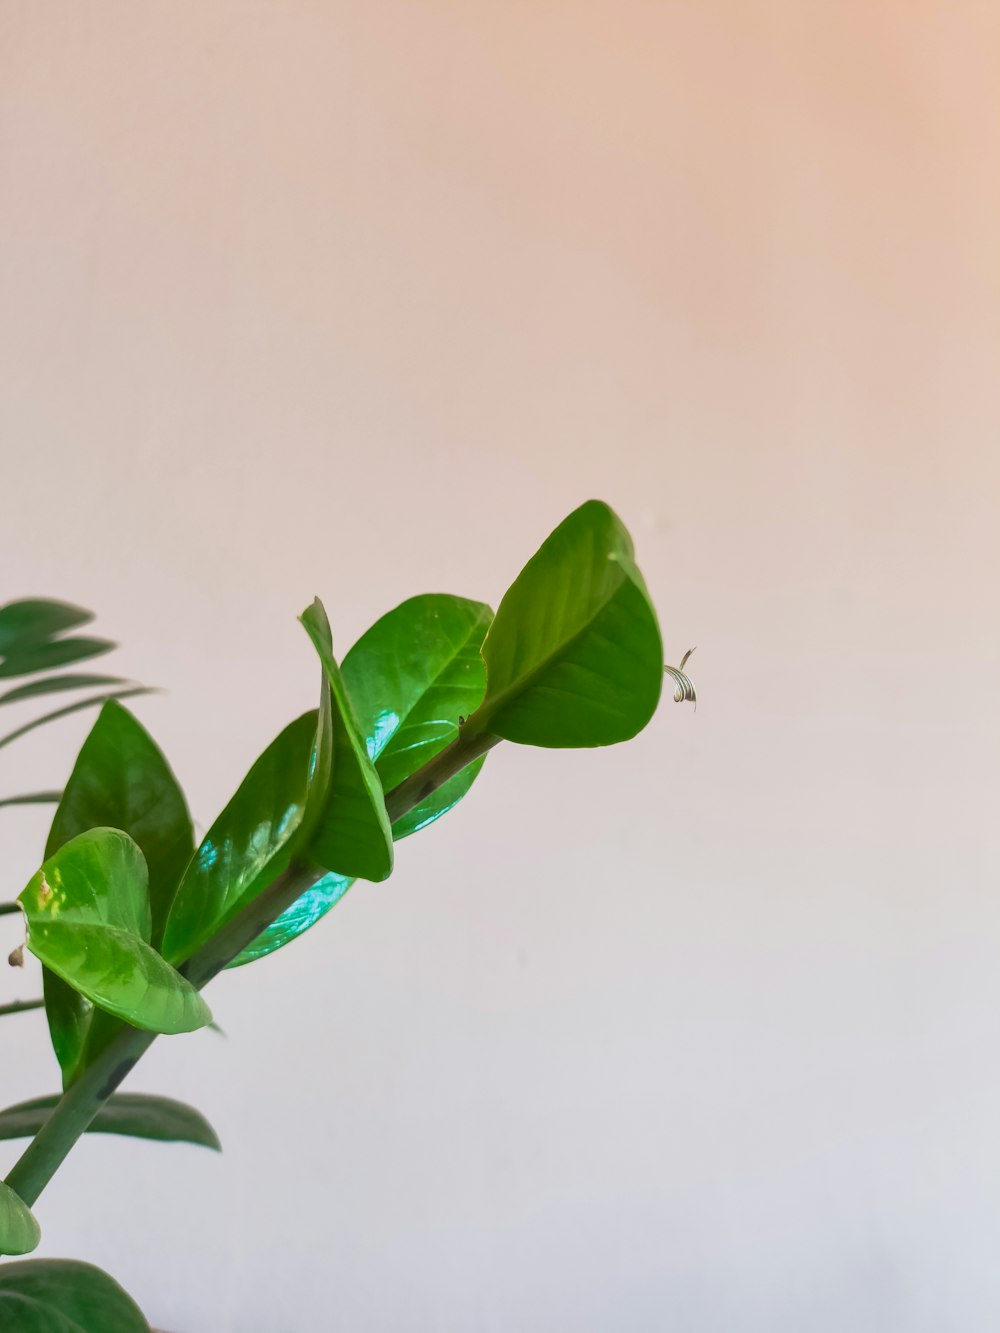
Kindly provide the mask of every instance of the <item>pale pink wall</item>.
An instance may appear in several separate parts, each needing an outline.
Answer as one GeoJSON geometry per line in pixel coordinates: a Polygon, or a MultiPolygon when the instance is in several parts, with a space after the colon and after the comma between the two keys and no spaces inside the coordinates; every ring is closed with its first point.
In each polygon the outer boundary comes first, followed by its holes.
{"type": "MultiPolygon", "coordinates": [[[[401,850],[396,878],[357,892],[300,945],[216,988],[213,1006],[231,1038],[160,1042],[134,1086],[189,1097],[216,1119],[228,1148],[222,1159],[107,1140],[84,1144],[39,1206],[45,1249],[103,1262],[175,1333],[630,1330],[696,1333],[983,1333],[1000,1325],[1000,958],[997,534],[1000,313],[999,9],[992,3],[321,3],[0,1],[0,397],[3,597],[42,592],[96,604],[129,672],[170,689],[139,710],[170,753],[205,822],[279,724],[312,700],[314,664],[294,616],[317,591],[328,601],[341,651],[373,617],[409,593],[439,587],[495,600],[536,541],[584,496],[607,497],[631,525],[674,659],[694,643],[699,712],[668,707],[634,747],[589,756],[498,752],[468,808],[401,850]]],[[[40,1019],[6,1020],[5,1094],[14,1100],[55,1086],[40,1019]]],[[[0,757],[2,789],[61,775],[83,722],[0,757]]],[[[0,850],[10,895],[36,866],[44,822],[5,819],[0,850]]]]}

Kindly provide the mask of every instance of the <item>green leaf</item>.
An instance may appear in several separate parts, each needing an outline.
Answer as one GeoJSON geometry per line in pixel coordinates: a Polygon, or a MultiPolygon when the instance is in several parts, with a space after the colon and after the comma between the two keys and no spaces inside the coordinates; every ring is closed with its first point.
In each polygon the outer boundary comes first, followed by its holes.
{"type": "MultiPolygon", "coordinates": [[[[106,702],[78,756],[52,823],[45,854],[50,856],[83,831],[105,826],[123,829],[139,846],[148,867],[151,918],[150,944],[158,947],[173,894],[194,850],[193,831],[184,796],[159,748],[135,717],[117,701],[106,702]]],[[[68,1086],[88,1065],[119,1030],[119,1022],[95,1009],[91,1002],[49,970],[43,979],[51,1038],[68,1086]]]]}
{"type": "Polygon", "coordinates": [[[14,703],[34,697],[80,688],[91,688],[97,686],[127,684],[122,678],[107,675],[95,674],[69,673],[59,676],[47,677],[15,687],[0,695],[0,705],[14,703]]]}
{"type": "MultiPolygon", "coordinates": [[[[40,1230],[38,1224],[27,1204],[6,1184],[0,1181],[0,1255],[21,1255],[33,1251],[40,1242],[40,1230]]],[[[9,1325],[12,1331],[16,1327],[20,1331],[20,1325],[9,1325]]],[[[0,1273],[8,1271],[5,1266],[0,1273]]],[[[0,1322],[0,1329],[5,1326],[0,1322]]]]}
{"type": "Polygon", "coordinates": [[[61,798],[61,791],[45,791],[19,795],[0,799],[0,807],[20,805],[43,804],[57,804],[61,798]]]}
{"type": "MultiPolygon", "coordinates": [[[[170,1098],[144,1094],[116,1093],[106,1100],[86,1132],[113,1134],[166,1142],[186,1142],[218,1151],[221,1145],[213,1128],[197,1110],[170,1098]]],[[[0,1111],[0,1140],[33,1137],[45,1123],[61,1098],[60,1093],[16,1104],[0,1111]]]]}
{"type": "Polygon", "coordinates": [[[333,772],[326,808],[308,844],[308,855],[325,869],[342,876],[381,881],[391,873],[393,861],[392,837],[380,784],[351,705],[351,701],[333,653],[330,626],[321,602],[317,599],[300,617],[320,658],[330,688],[333,726],[333,772]]]}
{"type": "Polygon", "coordinates": [[[0,664],[0,678],[7,678],[30,674],[89,659],[112,650],[117,645],[107,640],[79,636],[26,644],[8,652],[0,664]]]}
{"type": "Polygon", "coordinates": [[[127,835],[116,829],[95,829],[77,836],[46,861],[18,898],[26,917],[28,947],[44,965],[101,1008],[139,1028],[162,1033],[193,1031],[211,1021],[211,1013],[199,993],[149,946],[150,916],[145,862],[139,848],[127,835]]]}
{"type": "Polygon", "coordinates": [[[470,721],[470,735],[488,733],[518,743],[549,747],[586,747],[612,744],[629,739],[643,729],[654,713],[663,685],[663,652],[656,616],[633,556],[632,542],[622,523],[604,503],[590,500],[568,516],[541,546],[503,598],[482,648],[488,674],[485,702],[470,721]]]}
{"type": "Polygon", "coordinates": [[[480,650],[493,613],[480,603],[440,593],[410,598],[377,621],[347,653],[341,670],[368,750],[386,790],[396,786],[457,737],[459,718],[470,716],[483,700],[486,680],[480,650]]]}
{"type": "Polygon", "coordinates": [[[11,652],[51,638],[58,634],[90,622],[93,618],[93,613],[77,606],[48,599],[25,599],[8,603],[0,608],[0,654],[7,655],[11,652]]]}
{"type": "Polygon", "coordinates": [[[253,941],[229,966],[238,967],[258,960],[286,945],[309,929],[338,903],[355,881],[351,878],[328,872],[305,892],[253,941]]]}
{"type": "Polygon", "coordinates": [[[464,797],[481,770],[486,758],[485,754],[456,774],[422,802],[392,823],[393,838],[398,841],[427,827],[449,811],[464,797]]]}
{"type": "Polygon", "coordinates": [[[150,1333],[149,1325],[131,1298],[110,1276],[90,1264],[60,1259],[40,1259],[2,1265],[0,1269],[0,1329],[5,1333],[150,1333]]]}
{"type": "MultiPolygon", "coordinates": [[[[483,697],[485,672],[479,649],[492,614],[485,605],[448,595],[431,594],[410,599],[380,618],[348,652],[341,667],[342,675],[369,756],[385,789],[404,779],[457,736],[459,718],[473,712],[483,697]]],[[[265,930],[230,966],[239,966],[257,960],[286,945],[310,928],[338,903],[354,881],[352,877],[330,873],[317,882],[265,930]]],[[[432,823],[464,796],[483,764],[482,758],[456,776],[391,827],[395,841],[432,823]]]]}
{"type": "Polygon", "coordinates": [[[318,726],[317,713],[315,709],[288,725],[255,762],[237,792],[210,829],[180,882],[169,912],[163,939],[163,955],[177,966],[192,956],[214,933],[275,880],[287,868],[300,842],[318,726]]]}
{"type": "MultiPolygon", "coordinates": [[[[411,598],[377,621],[350,650],[343,661],[343,678],[384,791],[397,786],[458,736],[460,719],[468,718],[482,702],[486,680],[480,650],[493,613],[480,603],[440,593],[411,598]]],[[[481,764],[472,773],[457,775],[466,779],[439,790],[392,830],[396,840],[434,821],[464,795],[481,764]]]]}
{"type": "Polygon", "coordinates": [[[173,896],[182,875],[194,853],[194,837],[186,800],[162,752],[135,716],[114,699],[106,702],[80,751],[52,823],[45,854],[50,857],[69,840],[90,829],[106,826],[124,830],[141,849],[148,869],[152,926],[150,942],[158,946],[173,896]]]}

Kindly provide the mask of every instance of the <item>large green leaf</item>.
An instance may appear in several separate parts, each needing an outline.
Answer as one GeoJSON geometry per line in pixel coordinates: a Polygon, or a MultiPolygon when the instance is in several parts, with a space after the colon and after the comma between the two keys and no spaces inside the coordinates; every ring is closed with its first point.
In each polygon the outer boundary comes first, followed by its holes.
{"type": "Polygon", "coordinates": [[[125,707],[113,700],[105,703],[79,754],[52,823],[45,854],[50,856],[79,833],[105,825],[125,831],[140,847],[148,868],[152,945],[158,946],[175,890],[194,852],[194,836],[185,798],[163,754],[143,726],[125,707]]]}
{"type": "MultiPolygon", "coordinates": [[[[312,710],[287,726],[256,761],[231,801],[213,824],[180,882],[169,912],[163,939],[163,955],[177,966],[188,959],[216,931],[269,886],[287,868],[299,844],[309,790],[317,732],[317,710],[312,710]]],[[[317,761],[315,772],[319,774],[324,765],[317,761]]]]}
{"type": "MultiPolygon", "coordinates": [[[[140,846],[148,869],[151,918],[150,944],[158,948],[169,907],[182,874],[194,852],[192,825],[183,793],[159,748],[135,717],[117,701],[106,702],[78,756],[56,811],[45,850],[49,857],[72,838],[89,829],[106,826],[123,830],[140,846]]],[[[89,1000],[47,969],[44,980],[47,1013],[52,1040],[67,1086],[84,1070],[118,1031],[119,1022],[95,1008],[89,1000]]]]}
{"type": "MultiPolygon", "coordinates": [[[[0,1180],[0,1255],[21,1255],[33,1251],[40,1242],[40,1230],[38,1224],[27,1204],[9,1187],[0,1180]]],[[[2,1320],[2,1306],[0,1306],[0,1331],[7,1327],[13,1332],[22,1326],[13,1324],[5,1326],[2,1320]]],[[[0,1273],[7,1272],[6,1268],[0,1268],[0,1273]]]]}
{"type": "Polygon", "coordinates": [[[151,926],[145,861],[139,848],[124,832],[110,828],[89,830],[73,839],[45,862],[18,898],[26,916],[28,947],[46,966],[99,1007],[137,1027],[156,1032],[175,1033],[195,1030],[211,1021],[211,1013],[199,993],[148,944],[151,926]]]}
{"type": "Polygon", "coordinates": [[[613,744],[633,737],[652,717],[663,686],[663,656],[658,623],[643,580],[635,564],[630,537],[618,517],[602,502],[589,501],[568,516],[543,544],[503,597],[482,649],[488,671],[485,702],[469,722],[470,735],[488,733],[515,742],[547,747],[580,747],[613,744]]]}
{"type": "Polygon", "coordinates": [[[111,1277],[96,1267],[75,1261],[56,1259],[38,1259],[0,1265],[0,1333],[150,1333],[149,1325],[131,1298],[111,1277]]]}
{"type": "Polygon", "coordinates": [[[300,617],[319,655],[331,693],[333,728],[333,773],[325,810],[309,840],[308,855],[322,867],[339,875],[381,881],[391,873],[393,861],[392,836],[384,803],[382,788],[352,708],[351,701],[333,653],[330,626],[321,602],[317,599],[300,617]]]}
{"type": "Polygon", "coordinates": [[[396,786],[458,736],[459,720],[470,716],[483,700],[486,678],[480,650],[492,617],[491,609],[480,603],[440,593],[410,598],[377,621],[346,654],[342,667],[343,676],[371,758],[386,791],[396,786]]]}
{"type": "MultiPolygon", "coordinates": [[[[86,1132],[123,1135],[165,1142],[186,1142],[219,1151],[221,1147],[218,1137],[209,1122],[195,1109],[171,1098],[145,1094],[117,1093],[106,1099],[86,1132]]],[[[61,1098],[59,1093],[13,1105],[0,1111],[0,1140],[34,1136],[46,1122],[61,1098]]]]}
{"type": "MultiPolygon", "coordinates": [[[[431,594],[411,598],[378,620],[347,653],[340,669],[359,728],[382,785],[386,789],[403,780],[457,736],[459,720],[476,709],[485,689],[485,671],[479,650],[492,614],[486,605],[449,595],[431,594]]],[[[260,935],[231,965],[238,966],[260,959],[304,933],[339,902],[353,882],[352,877],[330,873],[317,882],[260,935]]],[[[394,841],[431,824],[455,805],[469,788],[484,762],[481,758],[392,825],[394,841]]]]}

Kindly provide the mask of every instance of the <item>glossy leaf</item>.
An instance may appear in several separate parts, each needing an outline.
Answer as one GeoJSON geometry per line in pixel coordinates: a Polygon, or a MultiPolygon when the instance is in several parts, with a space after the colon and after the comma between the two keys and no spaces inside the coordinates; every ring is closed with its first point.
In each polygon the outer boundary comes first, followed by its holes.
{"type": "Polygon", "coordinates": [[[0,1265],[0,1329],[5,1333],[150,1333],[150,1328],[140,1310],[124,1290],[106,1273],[88,1264],[63,1259],[39,1259],[0,1265]]]}
{"type": "MultiPolygon", "coordinates": [[[[479,649],[492,614],[483,604],[447,595],[431,594],[410,599],[377,621],[346,654],[341,671],[368,752],[385,789],[402,780],[454,739],[458,732],[458,719],[473,712],[482,699],[486,674],[479,649]]],[[[354,879],[330,873],[299,898],[230,965],[236,967],[259,959],[291,942],[311,927],[341,900],[354,879]]],[[[468,790],[483,764],[480,758],[392,826],[394,841],[429,825],[454,806],[468,790]]]]}
{"type": "Polygon", "coordinates": [[[211,1021],[211,1013],[199,993],[149,946],[150,916],[145,862],[137,845],[125,834],[115,829],[95,829],[77,836],[46,861],[18,898],[26,917],[28,947],[42,963],[99,1007],[137,1027],[163,1034],[192,1031],[211,1021]]]}
{"type": "Polygon", "coordinates": [[[61,675],[35,680],[13,688],[0,695],[0,705],[16,703],[27,699],[79,688],[88,688],[107,685],[122,685],[127,683],[122,678],[98,674],[68,673],[61,675]]]}
{"type": "MultiPolygon", "coordinates": [[[[78,757],[52,824],[45,855],[52,855],[71,838],[93,827],[111,826],[125,830],[137,843],[147,861],[152,921],[151,942],[156,947],[169,903],[181,874],[193,852],[193,834],[184,798],[161,752],[138,721],[116,701],[106,702],[78,757]]],[[[47,969],[45,979],[46,1004],[53,1044],[68,1083],[90,1063],[118,1030],[119,1023],[47,969]]]]}
{"type": "Polygon", "coordinates": [[[338,903],[355,880],[328,872],[304,893],[269,926],[229,966],[236,967],[258,960],[286,945],[309,929],[338,903]]]}
{"type": "MultiPolygon", "coordinates": [[[[37,1222],[28,1206],[15,1191],[0,1180],[0,1254],[14,1256],[29,1253],[37,1247],[40,1239],[40,1230],[37,1222]]],[[[5,1272],[7,1268],[1,1268],[0,1273],[5,1272]]]]}
{"type": "Polygon", "coordinates": [[[73,605],[48,599],[23,599],[5,604],[0,610],[0,654],[7,655],[11,652],[50,639],[56,635],[90,622],[94,615],[89,611],[73,605]]]}
{"type": "Polygon", "coordinates": [[[398,841],[427,827],[449,811],[463,798],[482,769],[486,756],[481,756],[446,782],[428,798],[392,823],[393,838],[398,841]]]}
{"type": "MultiPolygon", "coordinates": [[[[72,838],[89,829],[106,826],[123,830],[139,845],[147,864],[151,915],[150,944],[158,947],[173,894],[194,850],[193,832],[184,796],[159,748],[135,717],[116,700],[106,703],[81,749],[53,820],[44,854],[51,856],[72,838]]],[[[44,979],[47,1012],[52,1040],[67,1085],[86,1068],[118,1030],[118,1024],[55,974],[47,970],[44,979]]]]}
{"type": "Polygon", "coordinates": [[[194,852],[194,836],[185,798],[162,752],[139,721],[117,701],[106,701],[76,760],[52,823],[45,853],[49,857],[73,837],[92,828],[106,826],[124,830],[140,847],[147,865],[152,926],[150,939],[155,948],[159,943],[176,887],[194,852]]]}
{"type": "Polygon", "coordinates": [[[448,595],[434,594],[411,598],[377,621],[348,652],[342,666],[343,677],[371,757],[385,790],[395,787],[458,736],[459,719],[469,717],[482,701],[485,690],[485,668],[479,651],[493,615],[487,605],[448,595]]]}
{"type": "Polygon", "coordinates": [[[276,879],[288,867],[305,814],[314,746],[317,735],[317,710],[312,710],[285,728],[253,765],[237,792],[212,826],[182,878],[169,912],[163,939],[164,956],[177,965],[188,959],[208,938],[276,879]]]}
{"type": "Polygon", "coordinates": [[[342,676],[333,655],[330,628],[322,603],[317,599],[300,618],[319,655],[330,688],[333,732],[333,773],[325,811],[309,841],[308,855],[322,867],[339,875],[381,881],[391,873],[393,861],[392,838],[380,783],[363,738],[342,676]]]}
{"type": "MultiPolygon", "coordinates": [[[[164,1142],[185,1142],[218,1151],[222,1147],[213,1128],[200,1112],[178,1101],[169,1098],[145,1094],[116,1093],[106,1100],[86,1132],[122,1135],[164,1142]]],[[[61,1098],[60,1093],[16,1104],[0,1111],[0,1140],[33,1137],[46,1122],[61,1098]]]]}
{"type": "Polygon", "coordinates": [[[487,670],[487,698],[469,723],[471,734],[486,732],[514,742],[547,747],[580,747],[613,744],[633,737],[651,719],[663,688],[663,654],[657,619],[642,578],[634,562],[631,539],[617,516],[602,502],[589,501],[572,513],[547,539],[504,596],[482,648],[487,670]]]}

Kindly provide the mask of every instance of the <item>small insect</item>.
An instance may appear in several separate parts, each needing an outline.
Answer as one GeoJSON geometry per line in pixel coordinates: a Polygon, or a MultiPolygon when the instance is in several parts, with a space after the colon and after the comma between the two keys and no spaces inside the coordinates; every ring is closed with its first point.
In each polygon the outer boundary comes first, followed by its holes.
{"type": "Polygon", "coordinates": [[[11,967],[24,968],[24,945],[19,945],[8,955],[8,962],[11,967]]]}

